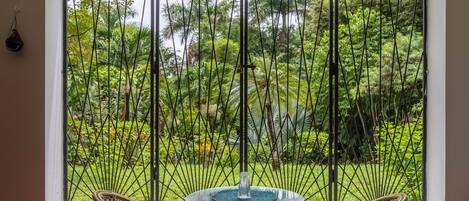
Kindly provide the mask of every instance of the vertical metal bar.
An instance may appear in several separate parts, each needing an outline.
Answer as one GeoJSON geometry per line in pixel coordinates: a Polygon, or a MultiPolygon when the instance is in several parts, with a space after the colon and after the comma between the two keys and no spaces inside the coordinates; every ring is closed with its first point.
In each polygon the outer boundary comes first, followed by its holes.
{"type": "Polygon", "coordinates": [[[244,91],[243,89],[244,95],[243,94],[244,102],[244,113],[243,111],[244,119],[244,152],[244,166],[245,164],[244,170],[247,171],[248,167],[248,130],[247,126],[248,116],[248,98],[247,100],[248,92],[247,94],[248,88],[248,26],[249,16],[248,12],[249,8],[249,0],[245,0],[244,6],[245,8],[244,13],[245,11],[244,18],[244,47],[243,45],[244,51],[244,64],[243,68],[244,86],[244,91]]]}
{"type": "Polygon", "coordinates": [[[155,176],[154,153],[154,133],[155,135],[154,128],[154,114],[155,116],[154,109],[154,76],[155,72],[154,45],[154,33],[155,35],[154,26],[154,0],[152,0],[151,3],[151,39],[150,56],[151,63],[150,86],[150,127],[151,131],[150,142],[150,172],[151,170],[150,176],[151,174],[150,183],[150,200],[153,201],[154,197],[154,192],[155,188],[154,184],[155,176]]]}
{"type": "Polygon", "coordinates": [[[67,127],[68,123],[67,106],[67,24],[68,26],[67,20],[68,20],[67,0],[63,0],[62,3],[63,3],[62,7],[63,11],[62,32],[63,30],[62,37],[63,49],[62,53],[63,65],[62,73],[63,85],[62,93],[63,97],[62,109],[63,117],[63,159],[63,182],[64,186],[63,189],[64,195],[64,200],[68,200],[67,189],[67,182],[68,166],[67,162],[68,158],[67,156],[68,151],[67,142],[67,127]]]}
{"type": "Polygon", "coordinates": [[[338,0],[332,0],[328,2],[330,7],[329,20],[329,88],[329,154],[328,160],[329,176],[329,186],[328,199],[331,200],[337,201],[338,197],[338,186],[337,182],[338,158],[337,154],[338,150],[337,136],[338,124],[338,103],[339,99],[338,94],[338,63],[339,59],[338,44],[338,22],[339,10],[338,12],[339,5],[338,0]]]}
{"type": "Polygon", "coordinates": [[[424,45],[423,54],[424,74],[423,72],[424,79],[423,77],[424,82],[423,91],[423,143],[423,172],[422,176],[423,174],[422,182],[423,180],[422,193],[422,200],[425,201],[427,200],[427,194],[426,196],[427,188],[427,181],[426,177],[427,173],[427,121],[427,86],[428,82],[427,77],[428,73],[427,48],[428,48],[427,43],[427,36],[428,18],[427,13],[428,15],[427,8],[427,0],[423,0],[423,28],[423,39],[424,45]]]}
{"type": "Polygon", "coordinates": [[[333,65],[334,71],[334,127],[334,134],[333,132],[334,138],[334,172],[333,170],[334,178],[334,200],[337,201],[338,199],[338,178],[337,180],[338,172],[338,133],[339,117],[338,119],[339,111],[339,95],[338,97],[339,91],[339,82],[338,84],[339,76],[339,68],[338,70],[339,62],[339,42],[338,38],[339,8],[339,0],[335,0],[334,11],[334,67],[333,65]]]}
{"type": "Polygon", "coordinates": [[[160,10],[160,0],[152,0],[151,5],[151,22],[152,27],[151,30],[152,31],[151,38],[151,58],[152,62],[151,85],[151,133],[151,144],[152,142],[151,150],[151,154],[155,154],[151,156],[152,178],[152,191],[155,189],[151,194],[154,199],[158,201],[160,188],[159,187],[159,145],[160,141],[159,139],[160,135],[159,131],[160,131],[159,125],[160,119],[159,113],[160,101],[160,74],[159,39],[159,32],[160,20],[159,16],[160,10]],[[156,186],[154,185],[156,180],[156,186]],[[156,166],[155,163],[155,159],[156,161],[156,166]]]}
{"type": "Polygon", "coordinates": [[[333,101],[333,78],[334,74],[333,59],[333,51],[334,47],[332,41],[333,43],[333,18],[334,16],[333,11],[334,1],[330,0],[329,3],[329,109],[328,107],[329,113],[329,142],[328,165],[329,182],[328,201],[332,201],[333,197],[333,189],[334,191],[333,185],[334,181],[333,158],[333,150],[334,142],[333,144],[334,139],[333,128],[334,128],[333,115],[334,102],[333,101]]]}
{"type": "Polygon", "coordinates": [[[244,71],[244,66],[243,68],[244,62],[244,24],[244,11],[243,13],[244,5],[244,0],[240,0],[240,66],[239,66],[241,70],[240,75],[240,107],[240,127],[238,133],[239,133],[240,143],[240,172],[244,172],[244,117],[244,97],[243,99],[244,93],[244,75],[243,77],[244,71]]]}
{"type": "Polygon", "coordinates": [[[241,106],[240,115],[240,151],[241,159],[240,164],[241,172],[247,171],[247,165],[248,161],[247,154],[247,116],[248,109],[247,111],[248,104],[247,99],[247,88],[248,70],[247,66],[248,50],[248,44],[247,42],[248,38],[247,34],[248,24],[248,0],[240,0],[240,42],[241,52],[240,56],[241,60],[240,85],[240,108],[241,106]]]}

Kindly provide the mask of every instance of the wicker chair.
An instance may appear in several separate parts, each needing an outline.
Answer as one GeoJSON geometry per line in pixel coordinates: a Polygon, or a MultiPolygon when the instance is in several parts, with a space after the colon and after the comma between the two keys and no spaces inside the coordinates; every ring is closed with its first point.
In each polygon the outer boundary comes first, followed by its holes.
{"type": "Polygon", "coordinates": [[[133,201],[132,199],[114,192],[105,190],[99,190],[93,193],[93,200],[96,201],[133,201]]]}
{"type": "Polygon", "coordinates": [[[406,194],[400,193],[396,193],[398,194],[387,195],[389,196],[384,196],[380,198],[373,200],[376,201],[407,201],[408,199],[406,194]]]}

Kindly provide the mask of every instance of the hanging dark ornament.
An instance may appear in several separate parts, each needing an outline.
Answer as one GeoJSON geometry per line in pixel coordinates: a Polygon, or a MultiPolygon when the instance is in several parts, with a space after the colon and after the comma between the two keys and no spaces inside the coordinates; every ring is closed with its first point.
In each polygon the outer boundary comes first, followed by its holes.
{"type": "Polygon", "coordinates": [[[8,38],[5,41],[6,48],[10,51],[15,52],[17,52],[21,50],[24,44],[18,31],[16,28],[17,23],[16,14],[16,12],[11,26],[8,38]]]}
{"type": "Polygon", "coordinates": [[[9,37],[5,40],[6,47],[9,51],[16,52],[20,51],[22,48],[24,43],[23,42],[17,29],[12,29],[9,37]]]}

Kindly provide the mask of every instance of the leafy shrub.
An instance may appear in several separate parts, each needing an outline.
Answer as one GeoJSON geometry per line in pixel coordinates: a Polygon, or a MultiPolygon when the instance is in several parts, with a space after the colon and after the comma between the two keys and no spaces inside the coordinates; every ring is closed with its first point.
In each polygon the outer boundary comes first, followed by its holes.
{"type": "Polygon", "coordinates": [[[211,142],[209,137],[205,134],[200,134],[200,141],[192,139],[189,140],[180,138],[174,136],[170,139],[169,137],[162,137],[160,140],[160,150],[159,148],[160,160],[164,163],[171,163],[175,164],[179,162],[195,164],[210,164],[214,163],[220,166],[224,166],[237,163],[239,159],[239,154],[237,148],[233,146],[228,143],[219,142],[211,142]]]}
{"type": "Polygon", "coordinates": [[[271,162],[272,158],[271,147],[271,143],[267,137],[262,137],[255,145],[254,143],[255,148],[251,147],[248,147],[248,157],[249,161],[253,161],[261,163],[267,163],[271,162]]]}
{"type": "Polygon", "coordinates": [[[182,156],[177,154],[182,154],[184,153],[179,146],[180,142],[178,138],[174,137],[171,139],[165,136],[160,138],[159,151],[159,157],[161,162],[166,163],[170,162],[174,164],[176,164],[177,160],[182,156]]]}
{"type": "Polygon", "coordinates": [[[239,155],[238,151],[235,147],[228,144],[214,142],[214,143],[207,141],[200,141],[197,148],[197,153],[199,161],[197,162],[204,164],[209,164],[214,163],[220,166],[224,166],[238,163],[239,155]]]}
{"type": "Polygon", "coordinates": [[[203,142],[203,141],[199,143],[197,147],[197,153],[199,158],[203,164],[205,164],[209,163],[214,159],[216,147],[209,142],[203,142]]]}
{"type": "MultiPolygon", "coordinates": [[[[400,122],[396,124],[390,122],[386,122],[380,127],[375,127],[377,141],[375,147],[375,155],[379,157],[378,162],[385,163],[395,164],[395,168],[393,171],[397,172],[403,176],[403,179],[408,180],[402,183],[408,182],[407,186],[417,186],[421,185],[423,173],[422,164],[423,166],[423,121],[421,118],[416,120],[400,122]]],[[[417,188],[412,190],[418,190],[417,188]]]]}
{"type": "Polygon", "coordinates": [[[322,163],[327,159],[329,150],[328,137],[328,133],[323,131],[319,132],[312,131],[310,132],[305,131],[299,136],[294,140],[290,140],[288,144],[288,151],[281,155],[284,162],[297,162],[305,164],[312,163],[322,163]]]}
{"type": "Polygon", "coordinates": [[[224,145],[217,153],[216,164],[219,166],[230,166],[234,167],[234,165],[238,163],[240,157],[239,156],[239,151],[236,147],[228,145],[224,145]]]}
{"type": "Polygon", "coordinates": [[[113,124],[102,124],[98,122],[93,124],[78,120],[72,121],[70,118],[68,126],[67,155],[69,162],[83,165],[85,164],[101,162],[102,160],[119,162],[125,165],[141,165],[150,159],[150,128],[146,123],[133,121],[122,122],[118,122],[117,125],[113,124]]]}

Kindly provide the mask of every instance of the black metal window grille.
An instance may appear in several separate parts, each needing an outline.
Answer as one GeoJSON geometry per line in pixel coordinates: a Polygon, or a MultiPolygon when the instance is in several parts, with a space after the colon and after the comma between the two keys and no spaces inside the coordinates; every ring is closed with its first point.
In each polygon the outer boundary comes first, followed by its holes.
{"type": "Polygon", "coordinates": [[[425,200],[425,129],[426,83],[425,0],[144,0],[65,0],[64,11],[67,26],[64,30],[65,41],[64,90],[65,172],[66,200],[90,200],[96,190],[110,190],[138,200],[183,200],[189,193],[208,188],[237,185],[240,172],[249,171],[252,185],[287,189],[299,193],[308,200],[371,200],[387,194],[402,192],[407,194],[410,200],[425,200]]]}

